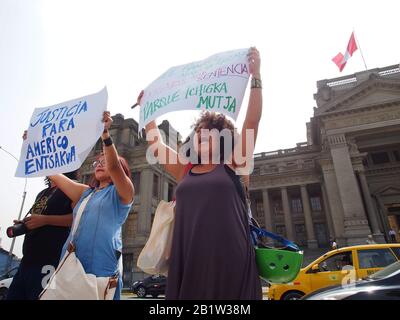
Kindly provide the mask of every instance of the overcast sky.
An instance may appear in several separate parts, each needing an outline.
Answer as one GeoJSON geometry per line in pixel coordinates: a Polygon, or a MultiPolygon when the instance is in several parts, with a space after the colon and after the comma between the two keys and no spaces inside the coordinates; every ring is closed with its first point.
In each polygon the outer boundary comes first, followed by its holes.
{"type": "MultiPolygon", "coordinates": [[[[261,50],[264,104],[256,152],[294,147],[296,143],[306,140],[306,123],[312,115],[315,104],[316,81],[361,71],[365,68],[358,49],[341,74],[331,60],[339,51],[344,52],[351,33],[354,29],[369,69],[400,63],[399,19],[400,15],[400,1],[320,1],[249,1],[222,1],[204,0],[200,1],[152,0],[140,1],[60,1],[0,0],[0,105],[2,124],[0,128],[0,145],[19,158],[22,131],[27,128],[33,108],[47,106],[96,92],[107,85],[109,96],[108,108],[112,114],[119,113],[138,120],[138,110],[129,110],[139,92],[170,67],[203,59],[217,52],[254,46],[261,50]]],[[[1,171],[0,176],[0,235],[3,247],[8,250],[11,242],[5,235],[5,230],[18,215],[24,183],[24,179],[14,177],[17,161],[0,150],[1,171]]],[[[184,137],[197,114],[191,111],[164,115],[184,137]]],[[[41,178],[30,178],[27,185],[27,196],[24,213],[30,208],[36,195],[44,186],[41,178]]],[[[240,129],[247,104],[247,93],[237,125],[240,129]]],[[[18,237],[15,252],[20,257],[23,237],[18,237]]]]}

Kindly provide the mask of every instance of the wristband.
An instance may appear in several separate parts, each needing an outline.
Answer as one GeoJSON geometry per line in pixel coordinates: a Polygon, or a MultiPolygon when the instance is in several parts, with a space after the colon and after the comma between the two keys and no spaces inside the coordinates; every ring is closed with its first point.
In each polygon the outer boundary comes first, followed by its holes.
{"type": "Polygon", "coordinates": [[[255,88],[259,88],[262,89],[262,81],[261,79],[253,78],[251,80],[251,89],[255,88]]]}
{"type": "Polygon", "coordinates": [[[113,143],[111,136],[109,137],[108,138],[103,140],[104,145],[107,146],[107,147],[112,145],[113,143]]]}

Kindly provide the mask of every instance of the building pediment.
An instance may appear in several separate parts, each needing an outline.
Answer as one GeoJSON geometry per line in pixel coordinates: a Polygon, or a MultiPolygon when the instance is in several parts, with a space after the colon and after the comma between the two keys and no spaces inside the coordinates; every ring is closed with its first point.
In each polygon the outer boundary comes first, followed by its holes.
{"type": "MultiPolygon", "coordinates": [[[[333,114],[353,111],[359,109],[392,103],[400,102],[400,80],[394,79],[383,79],[380,77],[375,75],[351,90],[343,93],[339,93],[335,92],[334,97],[324,105],[316,109],[315,110],[315,115],[329,115],[333,114]]],[[[332,90],[329,88],[323,88],[327,90],[332,90]]]]}
{"type": "Polygon", "coordinates": [[[386,196],[399,195],[400,193],[400,187],[394,186],[387,186],[381,189],[376,191],[375,194],[379,195],[380,196],[386,196]]]}

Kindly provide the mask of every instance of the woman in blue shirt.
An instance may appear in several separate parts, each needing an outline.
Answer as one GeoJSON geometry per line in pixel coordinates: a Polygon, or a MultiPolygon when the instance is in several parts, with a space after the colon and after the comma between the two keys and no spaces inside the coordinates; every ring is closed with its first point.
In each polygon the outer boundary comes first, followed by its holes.
{"type": "MultiPolygon", "coordinates": [[[[74,238],[74,244],[76,248],[76,254],[84,268],[86,273],[94,274],[98,277],[110,277],[118,274],[119,259],[122,251],[121,226],[125,222],[133,202],[134,194],[134,187],[130,178],[130,171],[126,160],[118,155],[116,148],[113,144],[108,130],[113,122],[109,112],[105,112],[103,116],[104,130],[102,137],[104,146],[103,152],[94,164],[95,170],[93,187],[75,182],[62,175],[55,175],[49,177],[73,202],[77,202],[74,212],[74,220],[77,210],[83,201],[89,194],[93,193],[86,206],[74,238]]],[[[118,284],[114,300],[120,299],[122,283],[121,275],[119,275],[118,284]]],[[[71,234],[64,245],[62,257],[66,251],[71,239],[71,234]]]]}

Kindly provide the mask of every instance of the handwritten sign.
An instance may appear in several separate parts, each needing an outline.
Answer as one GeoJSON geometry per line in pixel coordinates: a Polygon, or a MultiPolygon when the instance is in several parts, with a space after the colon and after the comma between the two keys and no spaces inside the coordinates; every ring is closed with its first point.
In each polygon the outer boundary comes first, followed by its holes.
{"type": "Polygon", "coordinates": [[[37,177],[73,171],[80,168],[90,151],[101,135],[104,128],[102,121],[102,117],[103,113],[106,109],[108,96],[106,87],[97,93],[48,107],[35,109],[30,121],[27,138],[23,143],[19,162],[15,176],[20,177],[37,177]]]}
{"type": "Polygon", "coordinates": [[[174,67],[168,70],[145,89],[141,104],[139,126],[139,131],[148,123],[161,115],[172,111],[185,110],[206,110],[218,112],[225,114],[236,120],[240,110],[240,108],[247,85],[249,77],[249,68],[247,58],[248,49],[240,49],[216,54],[204,60],[174,67]]]}

